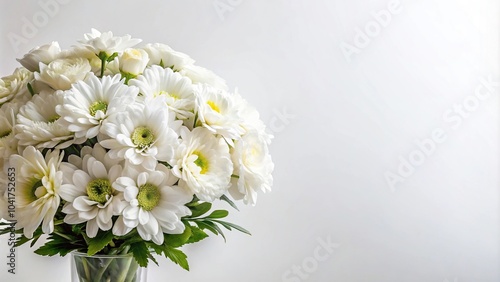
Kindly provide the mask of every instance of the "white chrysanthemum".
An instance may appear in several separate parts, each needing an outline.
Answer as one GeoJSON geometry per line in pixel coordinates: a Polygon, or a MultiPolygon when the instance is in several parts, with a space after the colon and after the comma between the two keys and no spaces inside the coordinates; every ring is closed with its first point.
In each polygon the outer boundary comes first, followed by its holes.
{"type": "Polygon", "coordinates": [[[167,45],[159,43],[153,44],[147,44],[143,49],[148,53],[150,60],[148,65],[159,65],[163,67],[171,68],[174,70],[179,71],[183,69],[187,66],[193,65],[195,61],[186,54],[179,52],[175,51],[167,45]]]}
{"type": "Polygon", "coordinates": [[[66,58],[64,59],[57,59],[48,64],[40,63],[40,73],[34,73],[35,77],[37,80],[45,83],[51,87],[56,90],[66,90],[70,89],[72,84],[76,82],[84,79],[87,74],[91,71],[91,67],[89,61],[84,58],[66,58]]]}
{"type": "Polygon", "coordinates": [[[228,89],[227,85],[224,79],[221,78],[211,71],[205,68],[199,66],[193,65],[187,65],[179,72],[183,75],[191,79],[193,83],[198,84],[208,84],[216,88],[224,90],[228,89]]]}
{"type": "Polygon", "coordinates": [[[27,69],[33,72],[40,70],[40,63],[48,64],[59,57],[60,53],[61,53],[61,49],[58,42],[54,42],[36,47],[31,50],[20,59],[17,59],[18,62],[27,69]]]}
{"type": "Polygon", "coordinates": [[[130,75],[136,76],[143,73],[149,61],[149,57],[147,52],[141,49],[127,48],[129,49],[124,50],[123,54],[119,58],[119,70],[124,73],[130,75]]]}
{"type": "Polygon", "coordinates": [[[244,133],[244,129],[240,125],[239,109],[230,93],[220,90],[205,84],[196,87],[197,98],[196,105],[197,106],[198,122],[213,133],[222,135],[228,143],[232,144],[233,139],[237,140],[244,133]]]}
{"type": "Polygon", "coordinates": [[[233,174],[238,177],[233,180],[233,184],[229,191],[235,199],[243,199],[246,204],[256,205],[257,191],[267,192],[271,190],[273,180],[272,173],[275,168],[268,150],[267,140],[258,132],[252,131],[244,135],[240,140],[236,141],[231,153],[232,159],[234,166],[234,170],[233,174]]]}
{"type": "Polygon", "coordinates": [[[64,92],[64,104],[56,107],[56,111],[61,117],[61,123],[71,131],[75,133],[76,138],[86,137],[87,138],[92,138],[98,135],[102,122],[117,113],[125,110],[126,107],[133,102],[138,93],[137,87],[130,87],[123,84],[119,75],[113,77],[105,76],[101,80],[90,72],[85,81],[80,81],[74,84],[71,89],[64,92]]]}
{"type": "Polygon", "coordinates": [[[111,137],[111,139],[99,141],[103,147],[110,149],[109,153],[112,158],[125,159],[135,165],[140,165],[150,170],[154,169],[157,165],[157,161],[170,162],[173,157],[175,149],[178,143],[178,133],[182,123],[181,121],[175,121],[175,115],[164,106],[165,100],[160,97],[145,104],[138,103],[130,107],[128,111],[117,115],[103,126],[102,132],[111,137]]]}
{"type": "Polygon", "coordinates": [[[254,131],[258,132],[261,138],[265,138],[264,139],[268,145],[271,141],[274,137],[273,135],[267,132],[266,127],[264,123],[260,118],[258,111],[252,106],[236,92],[233,96],[236,106],[239,110],[240,121],[240,125],[244,130],[245,134],[249,132],[254,131]]]}
{"type": "Polygon", "coordinates": [[[10,220],[14,219],[15,215],[16,214],[9,214],[8,211],[8,196],[7,189],[9,186],[9,178],[7,174],[8,166],[8,159],[0,158],[0,208],[0,219],[10,220]]]}
{"type": "MultiPolygon", "coordinates": [[[[101,60],[95,53],[84,46],[78,45],[74,45],[76,46],[72,46],[68,49],[62,50],[60,55],[59,58],[82,58],[87,59],[89,63],[91,66],[92,71],[96,74],[100,74],[101,69],[102,65],[102,61],[101,60]]],[[[105,72],[105,75],[109,75],[109,73],[105,72]]],[[[108,64],[107,63],[106,67],[110,65],[108,64]]]]}
{"type": "Polygon", "coordinates": [[[25,149],[22,155],[12,155],[10,159],[11,164],[16,168],[16,218],[17,220],[16,229],[22,229],[25,236],[31,239],[35,230],[42,224],[42,231],[47,234],[53,233],[54,227],[54,218],[60,203],[59,191],[62,183],[63,174],[59,169],[63,156],[58,150],[52,152],[48,152],[44,158],[41,152],[30,146],[25,149]]]}
{"type": "Polygon", "coordinates": [[[142,75],[130,81],[128,85],[135,85],[140,89],[140,93],[150,100],[158,96],[166,96],[166,102],[170,109],[175,112],[178,119],[186,119],[193,116],[195,97],[193,87],[190,80],[177,73],[173,72],[170,68],[163,68],[159,66],[151,66],[150,68],[146,69],[142,75]]]}
{"type": "Polygon", "coordinates": [[[33,73],[28,70],[24,68],[17,68],[12,75],[6,77],[0,78],[0,106],[7,102],[16,101],[24,102],[30,99],[31,96],[28,90],[27,84],[33,80],[33,73]]]}
{"type": "Polygon", "coordinates": [[[0,107],[0,159],[9,158],[12,154],[17,153],[17,140],[15,136],[16,115],[18,114],[20,103],[7,103],[0,107]]]}
{"type": "Polygon", "coordinates": [[[26,146],[34,146],[39,149],[46,148],[52,148],[63,149],[75,143],[82,143],[87,139],[83,138],[75,140],[73,133],[68,130],[65,126],[61,125],[59,117],[55,110],[57,105],[63,104],[63,92],[57,92],[53,93],[47,92],[43,92],[33,96],[32,100],[25,105],[21,107],[17,116],[16,137],[19,141],[19,145],[26,146]]]}
{"type": "Polygon", "coordinates": [[[163,244],[164,238],[164,233],[171,234],[180,234],[184,232],[185,227],[181,220],[182,217],[190,215],[192,211],[184,205],[192,200],[193,195],[186,190],[172,185],[178,180],[169,171],[165,166],[160,164],[155,171],[137,170],[128,170],[124,177],[118,178],[113,187],[117,190],[124,192],[124,199],[129,204],[125,208],[113,227],[113,232],[115,235],[122,236],[130,232],[133,228],[137,228],[138,233],[144,240],[151,241],[159,245],[163,244]]]}
{"type": "Polygon", "coordinates": [[[82,151],[83,160],[72,161],[77,164],[81,163],[81,168],[65,162],[60,166],[65,175],[64,182],[60,189],[60,194],[61,198],[67,201],[62,210],[66,215],[63,221],[69,224],[78,224],[86,222],[86,234],[91,238],[95,237],[99,230],[110,230],[113,225],[112,217],[121,213],[126,204],[123,201],[123,196],[120,192],[115,190],[112,186],[118,177],[122,176],[122,167],[118,161],[114,161],[106,156],[106,152],[101,146],[95,145],[90,154],[86,148],[86,153],[82,151]]]}
{"type": "Polygon", "coordinates": [[[211,201],[222,196],[227,190],[230,184],[231,175],[233,171],[233,166],[230,157],[229,148],[225,141],[221,138],[216,138],[209,130],[199,127],[190,132],[186,129],[181,132],[182,141],[176,152],[172,170],[175,175],[180,178],[179,182],[179,186],[188,189],[200,199],[204,201],[211,201]]]}
{"type": "Polygon", "coordinates": [[[104,32],[102,33],[95,29],[91,29],[91,33],[88,33],[84,35],[85,40],[79,41],[80,43],[95,54],[99,54],[101,52],[105,52],[109,56],[115,53],[122,53],[125,49],[133,47],[143,40],[137,39],[132,39],[130,35],[126,35],[121,37],[113,36],[113,32],[104,32]]]}

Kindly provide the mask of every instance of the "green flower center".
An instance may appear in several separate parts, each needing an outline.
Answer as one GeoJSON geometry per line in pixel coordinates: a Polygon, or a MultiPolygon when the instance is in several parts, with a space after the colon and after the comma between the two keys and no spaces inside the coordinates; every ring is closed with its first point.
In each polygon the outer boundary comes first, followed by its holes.
{"type": "Polygon", "coordinates": [[[207,103],[212,109],[218,113],[220,113],[220,108],[215,104],[216,103],[212,101],[208,101],[207,103]]]}
{"type": "Polygon", "coordinates": [[[208,171],[209,167],[209,162],[207,158],[200,152],[198,151],[194,151],[193,154],[197,156],[197,158],[194,162],[197,166],[201,168],[200,174],[204,174],[208,171]]]}
{"type": "Polygon", "coordinates": [[[51,118],[47,120],[49,121],[46,122],[51,123],[52,123],[58,120],[60,117],[59,115],[56,115],[51,118]]]}
{"type": "Polygon", "coordinates": [[[152,184],[146,183],[146,184],[140,187],[139,188],[139,192],[137,198],[140,207],[147,211],[150,211],[154,209],[159,203],[161,198],[161,194],[158,187],[152,184]]]}
{"type": "Polygon", "coordinates": [[[111,196],[113,191],[110,181],[106,179],[95,179],[88,183],[86,188],[87,192],[87,194],[90,200],[97,202],[101,204],[105,204],[109,198],[110,194],[111,196]]]}
{"type": "Polygon", "coordinates": [[[32,202],[33,201],[35,201],[40,198],[44,196],[47,192],[44,186],[43,185],[42,181],[38,179],[33,179],[34,183],[31,188],[31,194],[30,194],[32,202]]]}
{"type": "Polygon", "coordinates": [[[91,116],[95,116],[95,114],[99,111],[101,111],[106,112],[107,110],[108,105],[106,102],[102,101],[96,101],[98,102],[94,102],[89,108],[89,111],[91,116]]]}
{"type": "Polygon", "coordinates": [[[134,145],[135,145],[141,149],[147,148],[151,146],[154,142],[155,141],[155,137],[152,130],[147,127],[143,126],[141,126],[136,128],[133,132],[131,136],[131,139],[134,145]]]}
{"type": "Polygon", "coordinates": [[[0,139],[4,138],[8,136],[13,132],[11,131],[6,131],[4,132],[0,132],[0,139]]]}

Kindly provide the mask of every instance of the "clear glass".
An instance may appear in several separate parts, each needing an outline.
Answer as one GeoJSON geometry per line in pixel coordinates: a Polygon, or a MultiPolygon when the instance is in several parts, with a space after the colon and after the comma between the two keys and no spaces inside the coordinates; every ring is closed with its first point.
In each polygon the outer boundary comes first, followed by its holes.
{"type": "Polygon", "coordinates": [[[73,252],[71,255],[71,281],[74,282],[147,282],[147,269],[139,267],[139,265],[131,255],[101,255],[89,256],[84,253],[73,252]]]}

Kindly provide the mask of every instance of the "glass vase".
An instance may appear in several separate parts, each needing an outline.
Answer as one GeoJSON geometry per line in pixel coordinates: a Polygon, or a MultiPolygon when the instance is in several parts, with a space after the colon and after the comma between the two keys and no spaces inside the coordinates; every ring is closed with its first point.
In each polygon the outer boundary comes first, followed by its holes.
{"type": "Polygon", "coordinates": [[[71,281],[74,282],[147,282],[147,269],[139,267],[139,265],[131,255],[99,255],[89,256],[84,253],[73,252],[71,255],[71,281]]]}

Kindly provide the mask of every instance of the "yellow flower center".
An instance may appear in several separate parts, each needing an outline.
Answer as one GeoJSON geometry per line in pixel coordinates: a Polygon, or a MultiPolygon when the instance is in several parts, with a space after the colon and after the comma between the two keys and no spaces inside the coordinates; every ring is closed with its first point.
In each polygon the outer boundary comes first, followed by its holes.
{"type": "Polygon", "coordinates": [[[197,166],[201,168],[200,174],[204,174],[208,171],[209,167],[209,162],[207,158],[200,152],[198,151],[194,151],[193,154],[197,156],[197,158],[194,162],[197,166]]]}
{"type": "Polygon", "coordinates": [[[110,181],[106,179],[95,179],[88,183],[86,188],[87,194],[90,200],[97,202],[101,204],[105,204],[109,198],[110,194],[111,196],[113,191],[110,181]]]}
{"type": "Polygon", "coordinates": [[[207,103],[212,109],[213,110],[219,113],[220,113],[220,108],[215,104],[216,103],[212,101],[208,101],[207,103]]]}
{"type": "Polygon", "coordinates": [[[159,203],[161,198],[161,194],[158,187],[152,184],[147,183],[139,188],[139,192],[137,198],[140,207],[147,211],[150,211],[154,209],[159,203]]]}
{"type": "Polygon", "coordinates": [[[141,127],[138,127],[132,132],[131,139],[134,145],[135,145],[141,149],[144,149],[149,147],[154,143],[155,139],[155,135],[154,135],[152,130],[147,127],[143,126],[139,126],[141,127]]]}
{"type": "Polygon", "coordinates": [[[99,111],[101,111],[106,112],[107,110],[108,105],[106,102],[102,101],[96,101],[89,107],[89,111],[91,116],[95,116],[95,114],[99,111]]]}
{"type": "Polygon", "coordinates": [[[159,92],[154,95],[155,97],[164,95],[172,98],[175,100],[181,99],[180,98],[180,96],[176,93],[172,93],[165,91],[164,92],[163,90],[159,92]]]}

